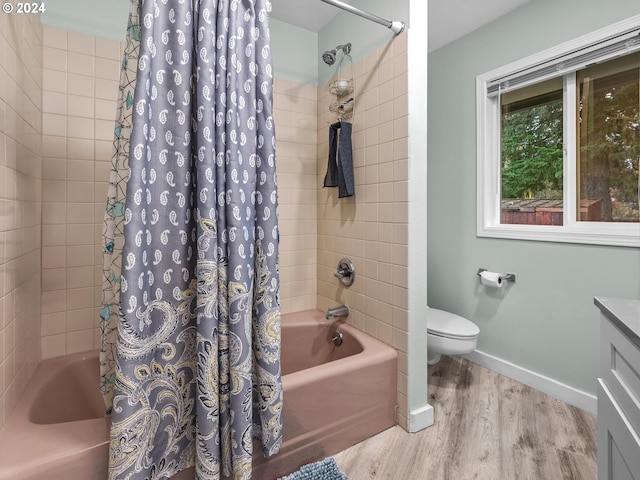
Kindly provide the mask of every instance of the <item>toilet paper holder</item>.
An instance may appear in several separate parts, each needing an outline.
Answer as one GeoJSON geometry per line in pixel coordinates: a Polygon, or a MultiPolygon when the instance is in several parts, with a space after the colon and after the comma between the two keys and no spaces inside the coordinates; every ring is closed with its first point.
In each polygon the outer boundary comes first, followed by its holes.
{"type": "MultiPolygon", "coordinates": [[[[507,273],[505,274],[500,276],[500,278],[504,281],[510,281],[515,283],[516,279],[516,274],[514,273],[507,273]]],[[[488,270],[484,268],[480,268],[477,273],[478,277],[483,271],[487,271],[488,270]]]]}

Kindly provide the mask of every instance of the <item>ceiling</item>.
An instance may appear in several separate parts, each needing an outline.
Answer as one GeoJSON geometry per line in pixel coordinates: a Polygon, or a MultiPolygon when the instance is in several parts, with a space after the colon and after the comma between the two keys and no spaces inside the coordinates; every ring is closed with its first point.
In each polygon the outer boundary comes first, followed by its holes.
{"type": "MultiPolygon", "coordinates": [[[[428,31],[429,52],[434,50],[459,38],[509,12],[525,4],[531,0],[427,0],[429,5],[428,31]]],[[[271,0],[272,6],[271,17],[311,31],[318,32],[341,10],[325,3],[320,0],[271,0]]],[[[347,4],[353,0],[342,0],[347,4]]],[[[405,19],[393,19],[388,20],[407,20],[405,19]]]]}
{"type": "MultiPolygon", "coordinates": [[[[323,28],[331,19],[338,14],[341,10],[336,7],[324,3],[320,0],[271,0],[272,7],[271,16],[272,17],[290,24],[295,25],[310,31],[317,32],[323,28]]],[[[347,3],[352,3],[352,0],[341,0],[347,3]]]]}

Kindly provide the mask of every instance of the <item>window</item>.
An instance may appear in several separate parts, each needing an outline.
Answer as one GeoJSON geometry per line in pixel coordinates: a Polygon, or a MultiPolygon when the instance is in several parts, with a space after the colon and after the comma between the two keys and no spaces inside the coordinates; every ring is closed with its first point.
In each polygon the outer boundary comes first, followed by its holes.
{"type": "Polygon", "coordinates": [[[640,246],[640,15],[571,42],[477,77],[478,147],[478,236],[614,245],[640,246]]]}

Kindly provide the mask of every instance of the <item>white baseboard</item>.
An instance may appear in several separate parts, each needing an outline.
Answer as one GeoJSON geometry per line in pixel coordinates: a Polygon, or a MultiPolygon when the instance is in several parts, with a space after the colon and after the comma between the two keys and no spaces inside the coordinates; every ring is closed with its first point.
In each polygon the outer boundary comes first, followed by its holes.
{"type": "Polygon", "coordinates": [[[469,354],[461,355],[466,359],[542,392],[593,414],[597,414],[597,398],[596,396],[567,385],[545,376],[486,353],[477,350],[469,354]]]}
{"type": "Polygon", "coordinates": [[[428,404],[424,406],[414,410],[409,413],[408,426],[408,430],[410,433],[414,433],[424,429],[433,425],[434,421],[434,414],[433,407],[428,404]]]}

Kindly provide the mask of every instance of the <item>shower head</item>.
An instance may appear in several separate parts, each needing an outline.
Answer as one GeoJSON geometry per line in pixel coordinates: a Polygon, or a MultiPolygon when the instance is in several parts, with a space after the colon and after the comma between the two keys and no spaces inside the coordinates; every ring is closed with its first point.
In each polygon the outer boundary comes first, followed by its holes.
{"type": "Polygon", "coordinates": [[[351,48],[351,43],[348,43],[344,45],[338,45],[335,49],[326,51],[322,54],[322,58],[324,62],[328,65],[332,65],[335,63],[337,52],[338,50],[342,50],[344,55],[349,55],[351,48]]]}
{"type": "Polygon", "coordinates": [[[334,64],[337,51],[335,49],[330,51],[326,51],[322,54],[322,58],[324,62],[328,65],[332,65],[334,64]]]}

